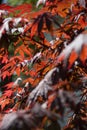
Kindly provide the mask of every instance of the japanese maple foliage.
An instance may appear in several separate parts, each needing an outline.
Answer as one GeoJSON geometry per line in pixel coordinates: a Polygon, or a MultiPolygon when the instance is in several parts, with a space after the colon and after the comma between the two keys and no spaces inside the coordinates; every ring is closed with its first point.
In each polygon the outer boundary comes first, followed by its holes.
{"type": "Polygon", "coordinates": [[[19,129],[23,130],[27,129],[32,130],[32,129],[39,130],[74,130],[87,130],[87,4],[85,0],[67,0],[38,0],[36,5],[36,9],[32,9],[32,5],[28,4],[23,4],[16,7],[12,7],[5,4],[0,5],[0,81],[0,109],[1,113],[0,118],[1,123],[0,128],[2,130],[13,130],[19,129]],[[4,114],[6,117],[2,118],[4,114]],[[42,4],[44,6],[39,6],[42,4]]]}

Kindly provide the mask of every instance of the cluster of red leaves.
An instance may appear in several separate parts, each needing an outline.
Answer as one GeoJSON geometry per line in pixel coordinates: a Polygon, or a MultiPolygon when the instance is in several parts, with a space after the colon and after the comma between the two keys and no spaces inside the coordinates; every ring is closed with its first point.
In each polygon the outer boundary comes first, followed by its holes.
{"type": "MultiPolygon", "coordinates": [[[[42,3],[44,4],[43,8],[37,11],[31,11],[32,7],[31,5],[25,4],[15,7],[11,7],[7,5],[0,5],[1,12],[0,13],[0,62],[1,60],[0,68],[0,72],[1,84],[6,78],[9,82],[1,86],[0,109],[1,113],[7,113],[12,112],[11,117],[13,114],[12,122],[9,122],[7,126],[3,123],[5,119],[3,121],[1,126],[1,130],[18,129],[19,127],[25,129],[42,129],[46,130],[50,129],[61,130],[61,126],[65,130],[87,130],[87,69],[87,25],[87,8],[86,1],[84,0],[84,4],[81,4],[81,0],[38,0],[37,7],[42,3]],[[70,121],[66,121],[66,126],[61,125],[60,121],[65,119],[70,121]],[[21,109],[24,109],[24,112],[19,112],[13,112],[21,109]],[[12,77],[14,81],[10,82],[9,79],[12,77]],[[23,121],[17,125],[16,125],[16,119],[18,122],[23,121]],[[13,49],[12,54],[9,48],[13,49]],[[28,125],[28,121],[31,121],[30,125],[28,125]],[[39,105],[35,105],[38,101],[39,105]],[[71,115],[70,119],[67,117],[71,115]],[[52,115],[55,119],[54,121],[52,115]],[[38,122],[38,127],[36,125],[38,122]]],[[[7,121],[10,115],[8,113],[7,121]]]]}

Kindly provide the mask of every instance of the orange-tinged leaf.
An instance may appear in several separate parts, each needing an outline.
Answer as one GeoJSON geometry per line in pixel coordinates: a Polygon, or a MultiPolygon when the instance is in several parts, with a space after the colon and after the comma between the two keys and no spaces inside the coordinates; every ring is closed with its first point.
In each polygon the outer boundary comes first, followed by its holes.
{"type": "Polygon", "coordinates": [[[87,26],[87,22],[85,17],[84,16],[80,16],[80,20],[79,18],[78,23],[81,27],[81,28],[85,28],[87,26]]]}
{"type": "Polygon", "coordinates": [[[12,61],[10,58],[11,62],[10,60],[6,65],[2,67],[2,71],[8,70],[8,69],[12,67],[13,68],[16,63],[14,59],[14,56],[12,61]]]}
{"type": "Polygon", "coordinates": [[[65,15],[70,11],[66,9],[72,8],[71,7],[71,5],[75,3],[76,3],[77,0],[61,0],[63,1],[59,1],[58,4],[57,10],[59,15],[61,15],[63,17],[67,16],[65,15]]]}
{"type": "Polygon", "coordinates": [[[21,57],[23,57],[24,60],[24,54],[23,50],[19,50],[19,55],[20,53],[21,57]]]}
{"type": "Polygon", "coordinates": [[[48,42],[45,38],[44,40],[44,44],[49,47],[50,47],[50,42],[48,42]]]}
{"type": "Polygon", "coordinates": [[[80,53],[80,58],[83,64],[84,64],[84,63],[87,58],[87,45],[84,44],[82,47],[81,54],[80,53]]]}
{"type": "Polygon", "coordinates": [[[3,58],[2,56],[2,64],[5,63],[9,62],[8,61],[8,55],[6,53],[6,56],[5,54],[3,58]]]}
{"type": "Polygon", "coordinates": [[[39,71],[43,68],[41,65],[37,64],[36,63],[34,67],[37,73],[39,71]]]}
{"type": "Polygon", "coordinates": [[[32,77],[37,75],[36,71],[32,70],[29,71],[30,76],[32,76],[32,77]]]}
{"type": "Polygon", "coordinates": [[[11,76],[10,73],[11,72],[5,71],[1,74],[1,76],[3,80],[7,77],[11,76]]]}
{"type": "Polygon", "coordinates": [[[31,32],[31,38],[37,33],[38,27],[38,22],[40,21],[38,21],[32,25],[31,32]]]}
{"type": "Polygon", "coordinates": [[[28,80],[30,84],[33,84],[34,80],[33,78],[29,78],[28,80]]]}
{"type": "Polygon", "coordinates": [[[33,83],[33,86],[35,86],[40,82],[41,78],[41,77],[37,78],[36,78],[33,83]]]}
{"type": "Polygon", "coordinates": [[[25,45],[22,49],[26,55],[27,54],[29,56],[33,55],[32,54],[30,49],[25,47],[25,45]]]}
{"type": "Polygon", "coordinates": [[[13,93],[13,91],[11,90],[7,90],[3,92],[5,93],[3,95],[7,97],[11,97],[13,93]]]}
{"type": "Polygon", "coordinates": [[[12,103],[12,99],[6,98],[8,99],[5,99],[0,102],[1,110],[3,110],[6,106],[7,105],[11,104],[12,103]]]}
{"type": "Polygon", "coordinates": [[[29,82],[31,84],[33,84],[34,80],[34,78],[30,78],[32,77],[26,79],[22,82],[24,83],[29,82]]]}
{"type": "Polygon", "coordinates": [[[17,62],[22,62],[23,60],[24,59],[20,56],[15,56],[11,58],[10,61],[11,63],[15,64],[17,62]]]}
{"type": "Polygon", "coordinates": [[[47,105],[48,107],[49,109],[52,103],[56,97],[56,94],[53,94],[49,96],[47,105]]]}
{"type": "Polygon", "coordinates": [[[50,66],[48,66],[44,69],[43,74],[44,75],[52,69],[52,68],[51,64],[50,66]]]}
{"type": "Polygon", "coordinates": [[[16,71],[17,75],[20,76],[21,71],[20,66],[18,66],[15,71],[16,71]]]}
{"type": "Polygon", "coordinates": [[[69,65],[68,67],[69,69],[78,57],[78,54],[74,51],[76,50],[72,50],[72,51],[69,57],[69,65]]]}
{"type": "Polygon", "coordinates": [[[6,89],[8,89],[12,88],[13,82],[11,82],[7,84],[4,86],[6,89]]]}
{"type": "Polygon", "coordinates": [[[38,72],[41,70],[47,65],[47,61],[43,61],[39,64],[41,65],[37,64],[33,67],[37,70],[35,71],[38,72]]]}
{"type": "Polygon", "coordinates": [[[70,39],[70,35],[69,35],[65,33],[63,33],[63,37],[67,39],[70,39]]]}

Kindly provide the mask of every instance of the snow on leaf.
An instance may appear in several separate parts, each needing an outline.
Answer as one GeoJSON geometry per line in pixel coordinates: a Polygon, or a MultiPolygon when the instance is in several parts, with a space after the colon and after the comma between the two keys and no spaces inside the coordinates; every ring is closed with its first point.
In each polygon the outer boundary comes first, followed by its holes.
{"type": "Polygon", "coordinates": [[[20,32],[18,33],[23,33],[26,26],[26,23],[28,23],[28,21],[29,20],[25,19],[18,17],[20,18],[15,18],[7,17],[9,18],[5,18],[3,21],[3,23],[0,29],[0,38],[2,38],[3,34],[7,33],[5,34],[11,34],[12,32],[12,34],[16,31],[20,32]],[[21,22],[22,23],[22,27],[18,27],[18,26],[21,22]]]}
{"type": "Polygon", "coordinates": [[[18,22],[21,22],[22,18],[20,16],[19,18],[15,18],[14,21],[13,25],[16,26],[20,23],[18,22]]]}
{"type": "Polygon", "coordinates": [[[46,0],[38,0],[36,6],[37,7],[41,4],[45,4],[46,0]]]}
{"type": "Polygon", "coordinates": [[[11,21],[13,19],[10,17],[6,18],[3,20],[3,23],[11,21]]]}
{"type": "Polygon", "coordinates": [[[6,23],[2,25],[0,29],[0,40],[3,35],[4,33],[5,35],[5,29],[8,30],[9,30],[8,23],[7,25],[6,23]]]}
{"type": "Polygon", "coordinates": [[[54,68],[47,73],[44,78],[44,79],[41,80],[34,90],[30,93],[28,98],[27,103],[29,105],[33,102],[31,101],[36,101],[38,97],[39,96],[45,96],[43,97],[47,98],[47,95],[48,91],[52,90],[51,91],[54,89],[52,87],[55,83],[56,85],[57,80],[58,82],[58,77],[59,69],[55,67],[56,68],[54,68]],[[55,77],[55,79],[52,78],[55,77]]]}
{"type": "Polygon", "coordinates": [[[37,60],[41,58],[41,52],[39,52],[36,54],[35,55],[31,60],[31,63],[33,63],[37,61],[37,60]]]}
{"type": "Polygon", "coordinates": [[[14,88],[19,86],[21,84],[22,80],[22,78],[20,77],[18,77],[15,82],[14,82],[12,87],[14,88]]]}
{"type": "Polygon", "coordinates": [[[81,6],[85,8],[86,6],[86,0],[79,0],[80,7],[81,6]]]}
{"type": "Polygon", "coordinates": [[[14,34],[16,32],[23,33],[24,32],[24,28],[20,27],[19,28],[15,28],[11,29],[11,33],[14,34]]]}
{"type": "MultiPolygon", "coordinates": [[[[83,45],[87,46],[87,34],[86,33],[85,34],[84,33],[77,36],[66,48],[61,52],[60,55],[58,56],[58,62],[66,61],[71,54],[72,52],[75,54],[75,51],[80,59],[79,54],[82,53],[82,51],[83,49],[82,48],[83,48],[83,45]]],[[[75,56],[75,59],[74,60],[73,59],[71,64],[73,64],[74,61],[77,57],[76,55],[74,55],[75,56]]],[[[84,61],[87,58],[87,56],[85,55],[84,61]]],[[[72,56],[71,56],[72,57],[72,56]]],[[[82,57],[82,56],[81,56],[82,57]]],[[[71,61],[70,62],[71,62],[71,61]]]]}
{"type": "Polygon", "coordinates": [[[23,33],[24,32],[24,28],[23,27],[19,27],[18,30],[19,33],[23,33]]]}
{"type": "Polygon", "coordinates": [[[8,13],[8,11],[2,10],[0,10],[0,17],[3,15],[7,15],[8,13]]]}

